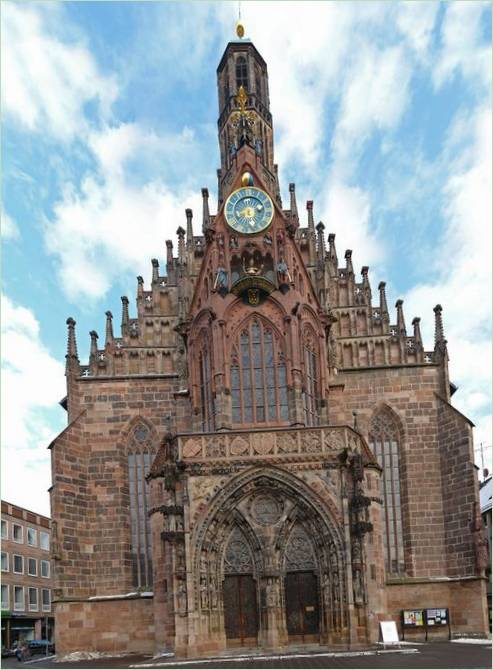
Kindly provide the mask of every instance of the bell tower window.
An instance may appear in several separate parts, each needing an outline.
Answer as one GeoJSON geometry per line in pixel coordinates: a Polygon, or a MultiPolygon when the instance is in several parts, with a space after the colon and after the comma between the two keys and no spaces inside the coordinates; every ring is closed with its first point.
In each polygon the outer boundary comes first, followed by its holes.
{"type": "Polygon", "coordinates": [[[239,56],[236,61],[236,80],[238,91],[241,85],[248,93],[249,89],[248,72],[246,59],[242,56],[239,56]]]}
{"type": "Polygon", "coordinates": [[[233,348],[231,366],[232,420],[234,425],[269,424],[281,423],[288,420],[288,407],[286,381],[286,368],[283,354],[277,333],[258,319],[254,319],[242,330],[233,348]]]}

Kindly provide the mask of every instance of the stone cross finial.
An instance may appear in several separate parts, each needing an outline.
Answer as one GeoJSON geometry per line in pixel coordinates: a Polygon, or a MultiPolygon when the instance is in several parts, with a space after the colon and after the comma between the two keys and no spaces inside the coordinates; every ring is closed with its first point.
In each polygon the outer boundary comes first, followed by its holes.
{"type": "Polygon", "coordinates": [[[122,314],[121,329],[122,335],[125,335],[127,331],[129,319],[129,308],[128,310],[129,301],[127,296],[121,296],[122,308],[122,314]]]}
{"type": "Polygon", "coordinates": [[[414,338],[417,348],[423,349],[422,341],[422,338],[420,328],[420,318],[418,317],[414,317],[412,321],[414,332],[413,334],[414,338]]]}
{"type": "Polygon", "coordinates": [[[66,374],[72,373],[78,373],[79,369],[79,362],[77,348],[75,329],[76,321],[71,317],[69,317],[66,322],[68,329],[67,345],[66,364],[66,374]]]}
{"type": "Polygon", "coordinates": [[[170,240],[166,240],[166,260],[167,258],[166,265],[166,269],[168,275],[169,271],[173,269],[174,265],[173,252],[173,242],[170,240]]]}
{"type": "Polygon", "coordinates": [[[325,242],[324,235],[325,227],[322,221],[319,221],[316,227],[317,235],[317,248],[319,259],[323,261],[325,257],[325,242]]]}
{"type": "Polygon", "coordinates": [[[181,264],[185,262],[185,231],[182,226],[179,226],[176,232],[178,239],[178,259],[181,264]]]}

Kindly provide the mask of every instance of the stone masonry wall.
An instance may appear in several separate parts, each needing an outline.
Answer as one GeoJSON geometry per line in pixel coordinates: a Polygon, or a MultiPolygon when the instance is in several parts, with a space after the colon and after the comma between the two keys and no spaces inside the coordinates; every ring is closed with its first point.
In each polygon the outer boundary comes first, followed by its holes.
{"type": "Polygon", "coordinates": [[[55,642],[59,659],[73,651],[91,651],[125,653],[152,653],[154,648],[154,629],[153,602],[152,598],[119,599],[102,601],[68,602],[58,602],[55,607],[56,623],[55,642]]]}

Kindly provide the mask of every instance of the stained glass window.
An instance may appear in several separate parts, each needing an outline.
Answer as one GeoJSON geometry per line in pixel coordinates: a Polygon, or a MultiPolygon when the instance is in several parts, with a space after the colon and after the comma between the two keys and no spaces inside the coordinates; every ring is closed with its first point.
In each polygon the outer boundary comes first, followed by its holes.
{"type": "Polygon", "coordinates": [[[386,568],[387,572],[397,574],[405,571],[401,501],[400,468],[400,432],[397,423],[390,410],[384,409],[373,417],[370,427],[369,444],[378,462],[383,469],[381,483],[381,494],[384,501],[384,539],[386,568]]]}
{"type": "Polygon", "coordinates": [[[150,508],[150,496],[149,487],[145,479],[150,469],[154,454],[154,450],[151,440],[151,430],[143,423],[138,423],[131,433],[128,458],[131,530],[132,564],[132,574],[134,586],[139,587],[150,587],[152,583],[152,541],[150,523],[147,512],[150,508]]]}
{"type": "Polygon", "coordinates": [[[306,426],[311,426],[318,425],[319,421],[318,399],[319,395],[319,389],[318,368],[319,370],[316,342],[314,335],[308,332],[304,335],[303,346],[304,378],[304,389],[303,396],[305,419],[306,426]]]}
{"type": "Polygon", "coordinates": [[[274,331],[255,318],[242,330],[233,349],[231,367],[232,419],[234,424],[259,424],[284,422],[288,420],[288,408],[285,361],[280,345],[274,331]]]}

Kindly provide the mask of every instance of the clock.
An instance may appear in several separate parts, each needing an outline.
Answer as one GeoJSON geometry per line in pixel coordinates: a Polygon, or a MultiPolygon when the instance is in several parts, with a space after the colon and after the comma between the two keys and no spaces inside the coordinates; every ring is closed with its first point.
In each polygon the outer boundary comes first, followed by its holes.
{"type": "Polygon", "coordinates": [[[273,218],[274,208],[271,198],[263,191],[255,187],[242,187],[231,194],[226,201],[225,210],[225,217],[229,226],[239,233],[244,234],[256,234],[268,228],[273,218]]]}

